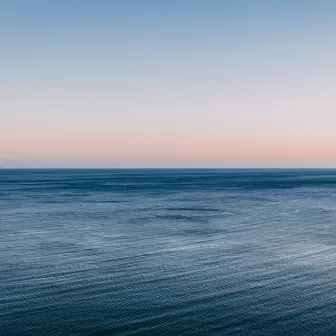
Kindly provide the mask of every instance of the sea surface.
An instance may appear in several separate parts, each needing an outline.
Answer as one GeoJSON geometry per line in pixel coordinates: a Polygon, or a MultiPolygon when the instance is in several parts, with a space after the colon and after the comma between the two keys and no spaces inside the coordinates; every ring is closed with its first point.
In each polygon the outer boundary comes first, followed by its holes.
{"type": "Polygon", "coordinates": [[[0,170],[0,336],[107,335],[125,336],[133,335],[336,335],[336,170],[145,170],[0,170]]]}

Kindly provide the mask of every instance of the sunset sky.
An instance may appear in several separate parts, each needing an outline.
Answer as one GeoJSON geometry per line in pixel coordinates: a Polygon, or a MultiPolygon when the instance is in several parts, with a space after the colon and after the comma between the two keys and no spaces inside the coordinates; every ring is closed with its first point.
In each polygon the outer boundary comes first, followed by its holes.
{"type": "Polygon", "coordinates": [[[336,167],[336,1],[314,0],[216,0],[47,0],[1,0],[0,9],[0,167],[262,167],[336,167]]]}

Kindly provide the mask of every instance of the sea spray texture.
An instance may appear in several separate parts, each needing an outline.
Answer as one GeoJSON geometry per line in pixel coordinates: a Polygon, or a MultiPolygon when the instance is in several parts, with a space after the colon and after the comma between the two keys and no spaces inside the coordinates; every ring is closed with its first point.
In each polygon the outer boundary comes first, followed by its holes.
{"type": "Polygon", "coordinates": [[[336,333],[336,170],[0,170],[0,335],[285,335],[332,335],[336,333]]]}

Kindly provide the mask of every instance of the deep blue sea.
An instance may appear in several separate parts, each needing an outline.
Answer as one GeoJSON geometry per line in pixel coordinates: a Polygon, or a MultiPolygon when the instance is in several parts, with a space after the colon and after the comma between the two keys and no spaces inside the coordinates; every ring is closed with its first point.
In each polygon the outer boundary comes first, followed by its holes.
{"type": "Polygon", "coordinates": [[[35,335],[41,336],[66,335],[118,336],[139,335],[336,335],[336,170],[162,170],[0,170],[0,336],[35,335]]]}

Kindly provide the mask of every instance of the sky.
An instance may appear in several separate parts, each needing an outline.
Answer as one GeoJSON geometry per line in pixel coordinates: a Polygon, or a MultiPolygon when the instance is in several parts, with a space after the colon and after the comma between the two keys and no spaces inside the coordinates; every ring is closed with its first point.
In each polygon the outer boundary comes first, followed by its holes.
{"type": "Polygon", "coordinates": [[[316,0],[117,0],[0,0],[0,168],[45,167],[214,167],[221,168],[244,167],[336,167],[336,1],[316,0]]]}

